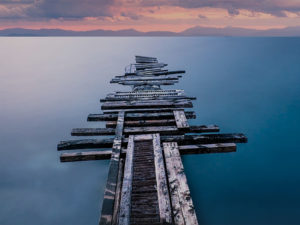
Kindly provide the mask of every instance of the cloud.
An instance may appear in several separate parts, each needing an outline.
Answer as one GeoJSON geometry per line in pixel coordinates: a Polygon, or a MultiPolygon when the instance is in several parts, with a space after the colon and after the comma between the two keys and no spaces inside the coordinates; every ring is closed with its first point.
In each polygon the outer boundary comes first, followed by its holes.
{"type": "Polygon", "coordinates": [[[259,12],[268,13],[279,17],[286,16],[285,11],[298,13],[300,10],[300,1],[296,0],[236,0],[172,0],[174,1],[166,0],[141,0],[140,4],[143,6],[162,6],[166,5],[171,6],[178,6],[184,8],[201,8],[205,7],[218,8],[226,9],[230,15],[238,15],[240,10],[244,9],[255,12],[259,12]]]}
{"type": "Polygon", "coordinates": [[[113,16],[111,12],[110,7],[114,4],[114,0],[15,0],[11,1],[5,0],[0,0],[0,18],[5,18],[9,16],[11,18],[15,17],[16,19],[20,17],[36,18],[53,19],[63,18],[66,19],[72,19],[88,17],[109,17],[113,16]]]}

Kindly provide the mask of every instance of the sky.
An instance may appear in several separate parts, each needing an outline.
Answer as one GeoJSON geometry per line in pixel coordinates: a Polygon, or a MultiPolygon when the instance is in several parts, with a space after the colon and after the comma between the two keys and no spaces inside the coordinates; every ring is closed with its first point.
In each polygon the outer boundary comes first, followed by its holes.
{"type": "Polygon", "coordinates": [[[0,0],[0,29],[13,28],[28,28],[32,29],[51,28],[57,28],[80,31],[100,29],[112,30],[131,29],[135,29],[139,31],[168,31],[179,32],[192,27],[199,26],[219,28],[228,27],[236,27],[263,30],[267,29],[300,26],[300,0],[0,0]]]}

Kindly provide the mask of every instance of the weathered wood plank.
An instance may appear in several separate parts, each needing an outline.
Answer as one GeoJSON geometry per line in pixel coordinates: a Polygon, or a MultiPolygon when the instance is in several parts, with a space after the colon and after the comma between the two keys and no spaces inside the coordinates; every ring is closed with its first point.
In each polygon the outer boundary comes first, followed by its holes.
{"type": "Polygon", "coordinates": [[[79,140],[61,141],[57,146],[57,150],[65,150],[80,149],[95,148],[95,146],[97,146],[96,148],[112,148],[113,141],[114,139],[112,138],[108,138],[110,139],[87,139],[79,140]]]}
{"type": "Polygon", "coordinates": [[[137,70],[141,70],[153,68],[162,68],[168,65],[169,64],[161,63],[146,63],[144,64],[134,64],[134,65],[136,69],[137,70]]]}
{"type": "Polygon", "coordinates": [[[128,96],[122,97],[124,96],[114,97],[107,97],[103,99],[100,99],[100,102],[118,101],[135,101],[143,99],[144,100],[175,100],[179,99],[196,100],[196,97],[184,96],[177,95],[165,96],[164,96],[144,95],[142,96],[128,96]]]}
{"type": "Polygon", "coordinates": [[[184,145],[203,144],[224,143],[245,143],[247,142],[247,138],[244,134],[238,133],[229,134],[231,133],[227,134],[212,134],[192,135],[184,135],[162,136],[161,138],[163,142],[176,142],[180,145],[184,145]]]}
{"type": "Polygon", "coordinates": [[[102,110],[117,109],[127,109],[146,108],[192,108],[193,106],[192,102],[189,100],[183,99],[185,100],[152,100],[144,101],[146,100],[132,101],[119,101],[105,102],[101,107],[102,110]]]}
{"type": "Polygon", "coordinates": [[[121,196],[121,192],[123,176],[124,164],[124,159],[120,158],[119,163],[118,179],[117,184],[115,198],[114,209],[113,213],[112,224],[117,224],[118,220],[119,213],[121,196]]]}
{"type": "Polygon", "coordinates": [[[154,70],[146,70],[148,71],[138,72],[142,74],[138,74],[130,75],[115,76],[113,79],[132,79],[137,79],[142,80],[140,79],[155,78],[180,78],[183,76],[181,75],[176,74],[162,75],[154,75],[151,73],[156,72],[167,72],[167,70],[158,70],[160,71],[154,70]]]}
{"type": "Polygon", "coordinates": [[[111,83],[117,83],[125,81],[157,81],[164,80],[162,81],[169,80],[177,80],[181,77],[177,75],[175,76],[170,76],[166,75],[156,76],[147,76],[143,75],[145,76],[132,76],[130,77],[126,76],[117,78],[113,78],[110,82],[111,83]]]}
{"type": "Polygon", "coordinates": [[[183,131],[178,129],[176,126],[163,126],[143,127],[127,127],[124,129],[124,133],[129,134],[149,133],[155,133],[168,134],[172,134],[189,133],[187,132],[194,133],[214,132],[218,132],[219,131],[219,127],[215,125],[211,125],[205,126],[207,125],[203,125],[201,126],[191,126],[186,130],[183,131]]]}
{"type": "Polygon", "coordinates": [[[189,128],[189,125],[186,117],[185,114],[184,110],[174,110],[173,112],[174,114],[176,125],[178,129],[185,129],[189,128]]]}
{"type": "MultiPolygon", "coordinates": [[[[176,141],[180,145],[193,145],[202,144],[225,143],[246,143],[247,139],[244,134],[204,134],[200,135],[185,135],[161,136],[161,142],[172,142],[176,141]]],[[[111,148],[113,144],[113,137],[108,139],[88,139],[78,140],[62,141],[58,146],[58,150],[86,149],[99,148],[111,148]]],[[[122,142],[126,144],[128,140],[125,138],[122,142]]]]}
{"type": "Polygon", "coordinates": [[[235,152],[236,150],[236,144],[234,143],[217,143],[213,144],[207,144],[189,145],[185,145],[179,146],[179,150],[181,154],[197,154],[216,153],[224,153],[235,152]]]}
{"type": "Polygon", "coordinates": [[[148,80],[132,81],[128,81],[124,80],[126,81],[120,81],[117,83],[124,85],[175,85],[173,84],[178,83],[178,80],[148,80]]]}
{"type": "MultiPolygon", "coordinates": [[[[163,71],[163,69],[160,73],[160,71],[151,73],[154,75],[163,75],[178,74],[184,74],[185,72],[185,70],[168,71],[163,71]]],[[[124,75],[136,75],[143,74],[143,70],[141,71],[136,71],[136,73],[127,73],[124,75]]]]}
{"type": "Polygon", "coordinates": [[[123,182],[122,185],[122,189],[120,207],[118,222],[118,224],[123,225],[129,225],[130,223],[131,200],[132,185],[133,173],[133,167],[134,147],[134,136],[129,136],[128,145],[127,149],[125,165],[123,182]]]}
{"type": "MultiPolygon", "coordinates": [[[[215,132],[219,132],[219,127],[215,125],[203,125],[199,126],[191,126],[189,127],[185,130],[181,130],[179,129],[175,126],[159,126],[137,127],[128,127],[124,128],[124,133],[127,134],[155,133],[168,134],[174,134],[195,133],[215,132]]],[[[116,129],[112,128],[76,128],[72,130],[71,135],[74,136],[90,136],[109,135],[113,135],[116,129]]]]}
{"type": "Polygon", "coordinates": [[[153,134],[154,159],[156,177],[157,187],[158,198],[160,215],[160,222],[164,224],[165,223],[171,224],[172,222],[171,207],[168,188],[167,183],[166,173],[164,163],[163,155],[161,147],[160,139],[160,135],[158,134],[153,134]]]}
{"type": "Polygon", "coordinates": [[[72,128],[71,135],[74,136],[91,136],[108,135],[114,135],[115,133],[115,129],[113,128],[74,128],[73,130],[72,128]]]}
{"type": "Polygon", "coordinates": [[[147,94],[145,93],[152,94],[162,94],[179,93],[184,93],[184,90],[182,89],[176,89],[164,90],[158,89],[160,90],[150,90],[134,91],[118,91],[113,93],[107,94],[110,95],[129,95],[144,94],[142,93],[147,94]]]}
{"type": "MultiPolygon", "coordinates": [[[[139,108],[121,109],[117,109],[107,110],[103,111],[103,114],[111,114],[118,113],[120,111],[125,111],[127,113],[141,113],[139,112],[152,113],[168,112],[172,112],[175,108],[177,110],[184,109],[183,107],[181,108],[168,107],[164,108],[165,107],[158,108],[152,107],[154,108],[139,108]]],[[[174,115],[173,116],[174,118],[174,115]]]]}
{"type": "Polygon", "coordinates": [[[83,161],[94,160],[106,160],[111,158],[111,153],[113,152],[110,150],[106,150],[108,151],[93,151],[85,152],[67,153],[62,153],[60,157],[60,161],[63,162],[83,161]]]}
{"type": "MultiPolygon", "coordinates": [[[[128,127],[149,126],[161,126],[165,125],[166,126],[175,125],[175,120],[173,119],[162,119],[160,120],[141,120],[129,121],[125,121],[125,126],[128,127]]],[[[116,121],[109,121],[105,123],[107,128],[112,128],[116,127],[116,121]]]]}
{"type": "MultiPolygon", "coordinates": [[[[186,145],[182,145],[178,146],[181,155],[192,154],[197,154],[218,153],[224,153],[235,152],[236,150],[236,144],[232,143],[219,143],[215,144],[210,144],[186,145]]],[[[61,162],[83,161],[90,160],[103,160],[110,159],[111,155],[111,150],[106,150],[108,151],[94,151],[75,153],[63,153],[61,156],[61,162]]],[[[121,154],[124,155],[126,154],[126,150],[124,149],[123,149],[121,154]]],[[[135,137],[138,136],[143,136],[141,135],[135,135],[135,137]]],[[[125,141],[127,141],[126,138],[125,141]]]]}
{"type": "MultiPolygon", "coordinates": [[[[174,118],[174,114],[171,112],[147,112],[133,113],[130,112],[126,113],[126,121],[141,120],[151,120],[166,119],[170,119],[174,118]]],[[[90,121],[116,121],[117,117],[117,114],[90,114],[87,120],[90,121]]],[[[192,111],[189,111],[185,112],[187,118],[190,119],[195,119],[196,117],[195,113],[192,111]]]]}
{"type": "Polygon", "coordinates": [[[108,176],[105,190],[104,195],[102,206],[101,216],[99,221],[99,225],[111,225],[112,223],[114,211],[115,199],[118,177],[119,167],[119,163],[121,151],[122,136],[124,123],[125,112],[119,112],[118,115],[118,121],[117,126],[115,130],[115,138],[113,144],[111,158],[109,168],[108,176]]]}
{"type": "Polygon", "coordinates": [[[168,179],[170,187],[170,191],[172,204],[174,223],[176,225],[183,225],[190,224],[197,225],[198,223],[191,196],[184,170],[179,151],[178,146],[176,142],[171,142],[167,143],[163,143],[164,152],[167,169],[168,175],[168,179]]]}

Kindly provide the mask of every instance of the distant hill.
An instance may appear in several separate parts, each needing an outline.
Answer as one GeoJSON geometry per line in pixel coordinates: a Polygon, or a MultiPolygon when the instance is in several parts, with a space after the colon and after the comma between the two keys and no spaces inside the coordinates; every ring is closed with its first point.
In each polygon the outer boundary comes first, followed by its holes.
{"type": "Polygon", "coordinates": [[[289,27],[281,29],[258,30],[252,29],[237,28],[233,27],[217,28],[212,28],[197,26],[190,28],[185,30],[181,32],[157,31],[146,32],[142,32],[132,29],[120,30],[116,31],[108,30],[103,30],[79,31],[75,31],[59,29],[31,29],[15,28],[0,30],[0,36],[60,36],[300,36],[300,27],[289,27]]]}

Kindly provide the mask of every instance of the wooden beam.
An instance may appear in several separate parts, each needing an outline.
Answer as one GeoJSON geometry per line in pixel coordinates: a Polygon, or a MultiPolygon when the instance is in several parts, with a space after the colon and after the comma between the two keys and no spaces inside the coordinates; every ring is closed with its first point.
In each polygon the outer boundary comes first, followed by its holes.
{"type": "Polygon", "coordinates": [[[122,184],[122,189],[120,207],[118,222],[118,224],[123,225],[129,225],[130,223],[131,202],[132,183],[133,175],[133,167],[134,147],[134,136],[129,136],[128,146],[127,149],[125,165],[124,172],[124,176],[122,184]]]}
{"type": "Polygon", "coordinates": [[[184,145],[203,144],[224,143],[245,143],[247,142],[247,138],[244,134],[238,133],[229,133],[227,134],[212,134],[192,135],[184,135],[162,136],[161,138],[163,142],[176,142],[180,145],[184,145]]]}
{"type": "Polygon", "coordinates": [[[197,154],[216,153],[224,153],[235,152],[236,150],[236,144],[234,143],[217,143],[215,144],[190,145],[185,145],[179,146],[179,150],[181,154],[197,154]]]}
{"type": "MultiPolygon", "coordinates": [[[[184,130],[180,130],[175,126],[168,126],[136,127],[128,127],[124,128],[124,133],[127,134],[155,133],[168,134],[173,134],[194,133],[216,132],[220,131],[219,130],[219,127],[215,125],[203,125],[199,126],[190,126],[188,129],[184,130]]],[[[116,129],[112,128],[76,128],[72,130],[71,135],[74,136],[89,136],[114,135],[116,129]]]]}
{"type": "Polygon", "coordinates": [[[141,113],[139,112],[152,113],[168,112],[172,112],[175,108],[176,110],[185,109],[183,108],[179,108],[169,107],[163,108],[165,107],[158,108],[152,107],[154,108],[139,108],[121,109],[117,109],[107,110],[103,111],[103,114],[114,114],[119,112],[120,111],[125,111],[127,113],[141,113]]]}
{"type": "Polygon", "coordinates": [[[93,151],[85,152],[67,153],[62,153],[60,157],[60,161],[63,162],[83,161],[96,160],[106,160],[111,158],[111,155],[112,151],[110,150],[106,150],[108,151],[93,151]]]}
{"type": "MultiPolygon", "coordinates": [[[[172,142],[176,141],[181,145],[197,145],[201,144],[226,143],[247,143],[247,138],[242,134],[204,134],[200,135],[181,135],[165,136],[161,136],[162,142],[172,142]]],[[[78,140],[62,141],[58,146],[58,150],[86,149],[101,148],[111,148],[113,144],[113,137],[108,139],[88,139],[78,140]]],[[[128,139],[124,137],[123,143],[127,144],[128,139]]]]}
{"type": "MultiPolygon", "coordinates": [[[[127,114],[126,112],[126,121],[141,120],[153,120],[166,119],[170,119],[174,118],[174,114],[171,112],[161,112],[155,113],[149,112],[132,113],[128,112],[127,114]]],[[[90,121],[116,121],[117,117],[117,114],[90,114],[87,120],[90,121]]],[[[189,111],[185,112],[187,118],[190,119],[195,119],[196,117],[195,113],[192,111],[189,111]]]]}
{"type": "Polygon", "coordinates": [[[158,200],[159,204],[160,218],[162,224],[171,224],[172,222],[172,216],[171,207],[168,188],[167,183],[166,173],[164,163],[163,155],[161,147],[160,136],[159,134],[153,134],[153,138],[154,158],[155,169],[157,188],[158,200]]]}
{"type": "Polygon", "coordinates": [[[162,68],[168,65],[169,64],[161,63],[146,63],[144,64],[134,64],[134,65],[136,69],[137,70],[141,70],[153,68],[162,68]]]}
{"type": "Polygon", "coordinates": [[[189,125],[186,117],[185,114],[184,110],[174,110],[173,112],[174,114],[176,125],[178,129],[188,129],[189,127],[189,125]]]}
{"type": "Polygon", "coordinates": [[[74,128],[73,130],[72,128],[71,135],[74,136],[91,136],[108,135],[114,135],[115,133],[115,129],[113,128],[74,128]]]}
{"type": "Polygon", "coordinates": [[[109,138],[107,139],[88,139],[78,140],[62,141],[57,145],[57,149],[58,151],[63,150],[82,149],[93,148],[96,146],[98,146],[95,148],[112,148],[114,138],[109,138]]]}
{"type": "MultiPolygon", "coordinates": [[[[209,144],[187,145],[182,145],[178,146],[181,155],[192,154],[197,154],[218,153],[224,153],[235,152],[236,150],[236,144],[232,143],[219,143],[215,144],[209,144]]],[[[111,155],[111,150],[106,150],[108,151],[91,151],[87,152],[71,153],[65,153],[61,154],[61,162],[83,161],[90,160],[105,160],[110,159],[111,155]]],[[[125,149],[123,149],[121,154],[125,156],[126,152],[125,149]]]]}
{"type": "Polygon", "coordinates": [[[175,85],[173,84],[178,83],[178,80],[148,80],[132,81],[128,81],[124,80],[126,81],[120,81],[117,83],[124,85],[136,85],[134,86],[141,85],[175,85]]]}
{"type": "MultiPolygon", "coordinates": [[[[123,124],[127,127],[131,127],[148,126],[166,126],[175,125],[175,120],[173,119],[162,119],[160,120],[143,120],[129,121],[125,121],[125,124],[123,124]]],[[[116,127],[116,121],[109,121],[105,123],[107,128],[112,128],[116,127]]]]}
{"type": "Polygon", "coordinates": [[[100,99],[100,102],[118,101],[129,101],[144,100],[175,100],[180,99],[185,100],[183,99],[190,100],[196,100],[196,97],[182,96],[177,95],[173,96],[159,96],[149,95],[146,95],[142,96],[135,96],[117,97],[107,97],[103,99],[100,99]]]}
{"type": "Polygon", "coordinates": [[[117,224],[119,214],[121,194],[122,183],[123,177],[124,163],[124,159],[122,158],[120,158],[119,162],[118,179],[117,184],[115,197],[114,210],[113,215],[112,224],[117,224]]]}
{"type": "Polygon", "coordinates": [[[176,93],[184,93],[184,90],[180,89],[172,89],[168,90],[151,90],[135,91],[118,91],[113,93],[107,94],[110,95],[129,95],[144,94],[142,93],[147,94],[145,93],[152,94],[159,94],[176,93]]]}
{"type": "Polygon", "coordinates": [[[207,125],[203,125],[201,126],[190,126],[188,130],[181,131],[175,126],[163,126],[143,127],[127,127],[124,129],[124,133],[129,134],[151,133],[169,134],[173,134],[188,133],[188,132],[193,133],[215,132],[217,132],[219,131],[219,127],[215,125],[211,125],[205,126],[207,125]]]}
{"type": "Polygon", "coordinates": [[[125,81],[152,81],[169,80],[179,80],[177,79],[181,76],[169,76],[165,75],[157,76],[149,76],[142,75],[144,76],[132,76],[130,77],[126,76],[122,77],[114,78],[109,82],[112,83],[117,83],[125,81]]]}
{"type": "Polygon", "coordinates": [[[118,101],[106,102],[102,105],[101,109],[103,110],[116,109],[127,109],[146,108],[192,108],[193,106],[192,102],[189,100],[152,100],[146,101],[141,100],[137,101],[129,101],[131,102],[125,101],[118,101]]]}
{"type": "Polygon", "coordinates": [[[168,175],[168,179],[170,187],[170,192],[172,204],[174,223],[174,225],[186,225],[190,224],[197,225],[198,223],[195,211],[186,177],[185,175],[183,166],[177,143],[175,142],[170,142],[168,143],[163,143],[163,146],[166,164],[168,175]]]}
{"type": "Polygon", "coordinates": [[[111,158],[109,168],[108,176],[105,190],[104,195],[102,206],[101,216],[99,221],[99,225],[111,225],[112,223],[113,218],[115,201],[117,184],[118,181],[119,163],[121,151],[122,137],[124,122],[125,113],[123,112],[119,112],[118,115],[118,119],[117,126],[115,130],[115,138],[113,144],[111,158]]]}

